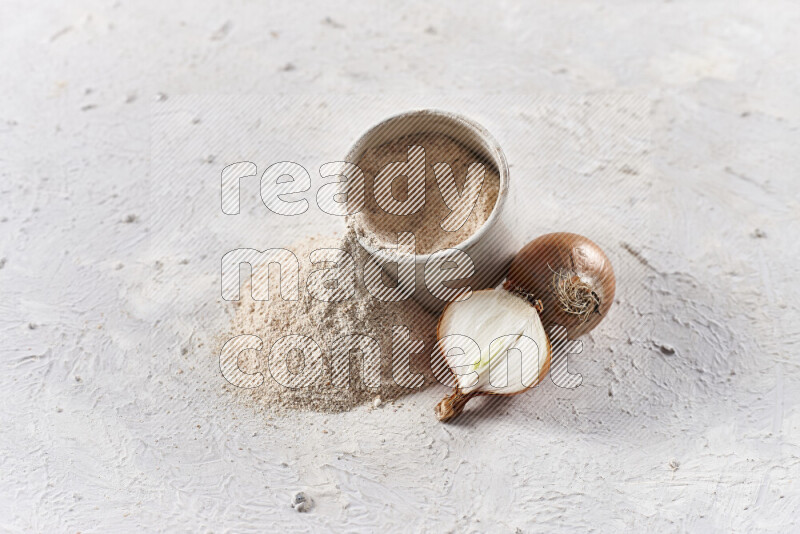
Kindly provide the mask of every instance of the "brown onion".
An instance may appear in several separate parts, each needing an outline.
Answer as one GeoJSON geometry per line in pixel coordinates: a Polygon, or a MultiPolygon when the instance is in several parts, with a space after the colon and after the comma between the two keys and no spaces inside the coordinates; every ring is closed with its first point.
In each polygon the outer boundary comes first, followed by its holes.
{"type": "Polygon", "coordinates": [[[521,249],[512,262],[504,288],[533,300],[541,300],[543,308],[542,320],[548,331],[555,325],[566,327],[568,339],[575,339],[595,328],[606,315],[613,302],[616,282],[612,266],[602,249],[588,238],[573,233],[551,233],[539,237],[521,249]]]}

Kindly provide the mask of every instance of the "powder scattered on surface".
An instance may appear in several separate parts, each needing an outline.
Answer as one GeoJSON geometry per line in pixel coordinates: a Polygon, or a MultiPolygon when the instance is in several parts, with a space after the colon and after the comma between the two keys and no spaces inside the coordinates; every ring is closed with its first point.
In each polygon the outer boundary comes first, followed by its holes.
{"type": "MultiPolygon", "coordinates": [[[[377,248],[382,248],[388,245],[397,245],[397,232],[411,232],[415,233],[417,254],[427,254],[455,246],[474,234],[488,219],[496,202],[500,185],[500,177],[496,167],[462,144],[447,135],[435,133],[421,133],[404,136],[367,150],[357,163],[365,178],[365,208],[357,214],[348,217],[348,225],[352,226],[358,235],[377,248]],[[425,179],[426,187],[424,207],[416,213],[405,215],[396,215],[388,213],[379,206],[374,197],[374,179],[385,165],[395,162],[406,162],[408,158],[408,148],[413,145],[425,148],[425,179]],[[449,163],[459,192],[463,192],[469,165],[476,162],[484,164],[485,176],[480,195],[468,219],[458,230],[451,232],[445,231],[440,224],[451,211],[445,203],[436,180],[433,164],[440,162],[449,163]]],[[[392,196],[402,202],[407,196],[407,180],[399,177],[393,181],[392,196]]]]}
{"type": "MultiPolygon", "coordinates": [[[[300,295],[298,301],[286,301],[279,297],[278,283],[270,281],[270,301],[253,301],[249,286],[243,287],[241,300],[234,304],[235,312],[231,328],[220,340],[220,346],[234,336],[246,334],[259,336],[264,343],[261,351],[246,351],[239,357],[239,367],[246,373],[262,372],[265,382],[255,389],[245,389],[228,386],[237,395],[249,397],[256,405],[277,412],[293,409],[333,412],[346,411],[363,404],[377,406],[423,388],[434,380],[431,370],[431,354],[434,350],[436,318],[411,299],[398,302],[383,302],[371,296],[363,283],[363,268],[368,255],[356,241],[353,231],[349,231],[342,237],[308,237],[287,248],[297,256],[300,264],[300,295]],[[306,283],[310,272],[334,266],[329,262],[312,264],[308,256],[313,250],[333,248],[347,252],[354,259],[356,280],[354,297],[340,302],[327,302],[315,299],[307,292],[306,283]],[[292,389],[278,383],[270,372],[279,378],[304,371],[303,362],[296,350],[283,359],[273,355],[270,362],[270,349],[280,337],[296,334],[308,336],[321,347],[324,372],[321,379],[304,388],[292,389]],[[347,334],[362,334],[375,339],[380,347],[381,382],[378,387],[369,387],[362,378],[363,354],[352,350],[345,361],[349,361],[349,387],[335,387],[332,378],[347,370],[347,366],[335,364],[332,349],[336,340],[347,334]],[[402,384],[412,384],[413,374],[422,373],[416,388],[403,387],[394,381],[392,367],[392,327],[396,325],[408,326],[412,340],[423,340],[424,348],[417,354],[410,355],[407,349],[402,356],[411,358],[406,372],[396,372],[402,384]]],[[[265,279],[256,279],[253,283],[267,283],[265,279]]]]}

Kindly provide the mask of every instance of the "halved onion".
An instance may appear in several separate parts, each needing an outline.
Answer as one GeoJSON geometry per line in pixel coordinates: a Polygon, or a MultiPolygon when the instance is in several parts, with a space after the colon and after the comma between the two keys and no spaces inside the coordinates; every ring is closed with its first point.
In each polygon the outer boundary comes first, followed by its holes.
{"type": "Polygon", "coordinates": [[[439,347],[453,375],[455,388],[453,394],[441,401],[436,408],[437,417],[442,421],[460,414],[469,398],[484,395],[513,395],[521,393],[538,384],[548,374],[551,358],[551,346],[539,315],[541,308],[522,297],[501,289],[476,291],[467,301],[449,303],[443,312],[437,328],[439,347]]]}

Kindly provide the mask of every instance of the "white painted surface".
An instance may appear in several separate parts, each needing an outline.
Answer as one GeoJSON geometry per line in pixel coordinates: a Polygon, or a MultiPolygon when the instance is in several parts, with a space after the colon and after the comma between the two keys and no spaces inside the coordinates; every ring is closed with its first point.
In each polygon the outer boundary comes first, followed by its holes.
{"type": "Polygon", "coordinates": [[[273,6],[239,1],[215,6],[180,1],[163,14],[158,2],[135,8],[112,2],[41,3],[9,1],[0,4],[1,173],[0,300],[2,424],[0,428],[0,524],[5,531],[244,530],[575,531],[795,531],[800,504],[798,271],[798,83],[800,6],[791,2],[564,2],[458,7],[408,3],[398,10],[344,2],[273,6]],[[216,300],[221,249],[328,228],[331,221],[317,215],[276,228],[256,203],[232,223],[209,211],[222,164],[251,156],[261,169],[280,158],[295,159],[310,168],[339,157],[357,135],[381,117],[418,105],[449,105],[484,124],[504,146],[517,192],[508,208],[520,211],[520,241],[547,231],[573,229],[602,242],[622,278],[618,304],[569,367],[584,376],[581,388],[565,391],[550,384],[512,400],[494,416],[447,426],[435,422],[431,410],[443,391],[430,389],[398,405],[334,416],[306,414],[284,420],[255,413],[223,387],[209,339],[226,323],[227,309],[216,300]],[[195,102],[204,117],[174,116],[167,138],[155,138],[157,123],[183,103],[182,94],[270,93],[275,109],[246,108],[246,99],[228,99],[226,106],[195,102]],[[580,99],[557,100],[552,94],[606,92],[629,113],[580,112],[580,99]],[[175,182],[154,181],[168,147],[175,148],[175,182]],[[290,508],[291,495],[304,489],[316,504],[304,515],[290,508]],[[285,104],[299,92],[321,107],[313,112],[285,104]],[[227,106],[240,106],[242,129],[232,128],[227,106]],[[165,211],[164,191],[177,191],[174,211],[165,211]],[[640,145],[643,124],[652,132],[652,144],[640,145]],[[547,112],[554,101],[563,114],[547,112]]]}

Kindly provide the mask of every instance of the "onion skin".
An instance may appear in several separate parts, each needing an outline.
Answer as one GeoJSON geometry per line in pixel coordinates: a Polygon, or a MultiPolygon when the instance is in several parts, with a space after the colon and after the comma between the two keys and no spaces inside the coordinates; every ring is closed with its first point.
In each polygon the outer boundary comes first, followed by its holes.
{"type": "Polygon", "coordinates": [[[505,289],[525,294],[529,298],[542,300],[543,309],[541,317],[548,334],[554,325],[566,327],[568,339],[575,339],[589,332],[596,327],[607,314],[613,302],[616,283],[613,269],[609,260],[600,247],[586,237],[571,233],[552,233],[538,237],[520,250],[511,263],[505,289]],[[591,311],[584,315],[568,312],[563,300],[559,298],[557,285],[560,280],[566,283],[570,280],[579,282],[582,288],[591,289],[591,311]]]}

